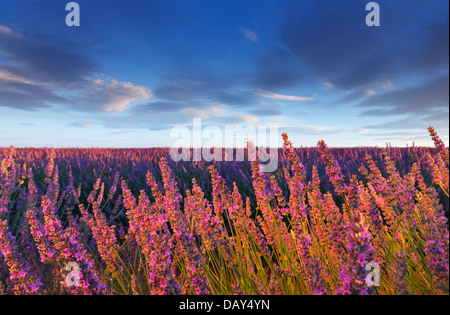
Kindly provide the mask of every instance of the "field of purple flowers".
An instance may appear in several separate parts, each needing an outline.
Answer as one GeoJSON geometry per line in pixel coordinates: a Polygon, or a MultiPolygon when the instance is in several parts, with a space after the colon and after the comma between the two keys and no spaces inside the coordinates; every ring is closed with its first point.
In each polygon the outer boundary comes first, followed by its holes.
{"type": "Polygon", "coordinates": [[[280,150],[280,166],[276,172],[268,174],[260,172],[259,162],[172,162],[168,149],[0,149],[0,294],[106,294],[263,295],[330,295],[337,294],[422,295],[449,294],[449,231],[448,227],[449,191],[449,152],[431,127],[429,131],[436,148],[361,148],[331,149],[322,141],[314,148],[294,149],[287,135],[283,134],[284,148],[280,150]],[[376,271],[365,268],[370,263],[379,267],[379,285],[376,271]],[[369,287],[368,278],[377,285],[369,287]]]}

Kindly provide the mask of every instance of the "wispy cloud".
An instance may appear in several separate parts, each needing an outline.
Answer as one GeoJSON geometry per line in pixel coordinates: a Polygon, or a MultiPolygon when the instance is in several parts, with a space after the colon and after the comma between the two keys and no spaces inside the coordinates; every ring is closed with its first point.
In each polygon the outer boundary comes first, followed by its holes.
{"type": "Polygon", "coordinates": [[[7,72],[0,69],[0,81],[13,82],[28,84],[31,84],[31,82],[17,75],[12,74],[7,72]]]}
{"type": "Polygon", "coordinates": [[[242,122],[240,123],[251,124],[259,122],[259,117],[257,115],[245,114],[247,115],[242,115],[238,116],[238,121],[242,122]]]}
{"type": "Polygon", "coordinates": [[[0,53],[5,56],[6,62],[0,63],[0,106],[30,110],[36,110],[40,108],[50,108],[55,106],[90,112],[120,112],[126,110],[135,101],[148,99],[153,95],[148,87],[134,85],[130,82],[121,82],[114,78],[97,74],[97,65],[78,51],[84,51],[78,44],[61,41],[50,42],[46,43],[32,37],[22,35],[4,26],[0,26],[0,53]]]}
{"type": "Polygon", "coordinates": [[[256,36],[256,33],[246,28],[242,28],[240,29],[243,35],[249,40],[256,43],[259,42],[259,38],[257,34],[256,36]]]}
{"type": "Polygon", "coordinates": [[[335,87],[334,84],[333,84],[329,82],[324,82],[320,84],[324,86],[327,88],[333,88],[335,87]]]}
{"type": "Polygon", "coordinates": [[[411,115],[406,118],[388,121],[382,120],[377,123],[370,125],[364,126],[363,128],[389,131],[408,130],[425,130],[431,125],[441,130],[447,131],[449,128],[449,114],[448,109],[444,110],[440,110],[432,111],[428,114],[424,115],[411,115]]]}
{"type": "Polygon", "coordinates": [[[68,125],[72,127],[84,128],[86,129],[91,128],[92,124],[91,122],[87,121],[76,121],[78,122],[74,122],[68,125]]]}
{"type": "Polygon", "coordinates": [[[120,112],[126,110],[135,101],[149,99],[152,95],[151,91],[149,88],[142,86],[137,86],[129,82],[120,82],[115,79],[103,76],[102,77],[94,80],[91,85],[86,87],[84,90],[80,91],[81,97],[77,99],[77,103],[83,106],[94,106],[103,111],[110,112],[120,112]]]}
{"type": "Polygon", "coordinates": [[[282,115],[282,112],[276,109],[268,108],[264,109],[256,109],[251,111],[251,114],[258,116],[278,116],[282,115]]]}
{"type": "Polygon", "coordinates": [[[0,25],[0,34],[6,35],[18,38],[21,38],[22,36],[22,35],[14,31],[10,28],[0,25]]]}
{"type": "Polygon", "coordinates": [[[329,135],[350,134],[365,134],[371,130],[367,128],[336,128],[328,126],[301,125],[300,126],[290,127],[284,127],[283,130],[284,130],[302,135],[329,135]]]}
{"type": "Polygon", "coordinates": [[[296,96],[282,95],[266,91],[260,91],[258,92],[259,96],[260,96],[264,98],[277,100],[286,101],[311,101],[315,99],[314,97],[308,96],[296,96]]]}
{"type": "Polygon", "coordinates": [[[431,110],[438,109],[443,110],[448,108],[449,100],[449,76],[444,76],[437,79],[422,84],[409,86],[399,90],[395,90],[380,94],[372,95],[358,104],[358,107],[366,109],[361,115],[364,116],[386,116],[416,114],[429,114],[431,110]]]}
{"type": "Polygon", "coordinates": [[[210,106],[212,107],[202,108],[185,108],[181,109],[178,113],[183,115],[187,115],[189,117],[196,117],[204,119],[207,119],[221,117],[227,117],[228,115],[227,110],[225,107],[221,106],[210,106]]]}

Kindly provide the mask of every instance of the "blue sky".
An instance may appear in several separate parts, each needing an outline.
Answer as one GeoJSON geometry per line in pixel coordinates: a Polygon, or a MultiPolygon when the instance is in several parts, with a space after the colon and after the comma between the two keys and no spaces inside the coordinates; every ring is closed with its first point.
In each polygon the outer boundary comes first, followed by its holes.
{"type": "Polygon", "coordinates": [[[398,146],[410,144],[431,145],[426,129],[430,125],[435,127],[448,144],[449,126],[449,3],[442,0],[380,0],[381,27],[369,27],[365,24],[367,0],[295,0],[143,0],[123,1],[111,0],[78,0],[81,10],[81,27],[69,27],[65,24],[67,0],[0,0],[0,146],[35,147],[137,147],[170,146],[174,141],[169,135],[174,126],[192,126],[194,118],[201,118],[204,126],[277,126],[280,134],[287,131],[296,146],[313,146],[322,138],[332,146],[384,146],[388,142],[398,146]]]}

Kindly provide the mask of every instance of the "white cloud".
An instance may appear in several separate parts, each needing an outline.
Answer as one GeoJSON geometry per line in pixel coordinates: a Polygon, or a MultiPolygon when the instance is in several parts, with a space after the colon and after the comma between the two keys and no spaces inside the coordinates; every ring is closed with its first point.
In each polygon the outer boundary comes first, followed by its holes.
{"type": "Polygon", "coordinates": [[[335,87],[332,83],[328,82],[324,82],[323,84],[322,82],[322,85],[328,88],[334,88],[335,87]]]}
{"type": "Polygon", "coordinates": [[[178,113],[183,115],[187,115],[198,118],[207,119],[217,117],[227,117],[228,115],[227,111],[225,107],[226,106],[210,106],[212,107],[202,108],[185,108],[179,111],[178,113]]]}
{"type": "Polygon", "coordinates": [[[137,86],[129,82],[120,82],[115,79],[103,76],[92,81],[92,86],[81,92],[81,101],[86,105],[91,105],[97,107],[106,112],[121,112],[125,110],[135,101],[142,99],[149,99],[152,95],[151,91],[149,88],[142,86],[137,86]]]}
{"type": "Polygon", "coordinates": [[[33,38],[25,37],[8,27],[0,25],[0,106],[25,109],[48,108],[56,105],[83,111],[123,112],[136,101],[149,99],[152,95],[151,89],[143,86],[139,86],[129,82],[123,82],[105,75],[98,74],[94,72],[95,65],[86,60],[83,56],[72,52],[76,46],[68,47],[66,43],[60,45],[43,43],[33,38]],[[61,60],[71,60],[67,68],[58,66],[65,63],[61,60]],[[44,64],[48,61],[48,65],[44,64]]]}
{"type": "Polygon", "coordinates": [[[31,82],[19,76],[17,76],[8,72],[0,70],[0,80],[10,82],[22,83],[27,84],[31,84],[31,82]]]}
{"type": "Polygon", "coordinates": [[[388,81],[389,82],[383,82],[375,84],[368,88],[365,91],[367,95],[375,95],[377,89],[387,90],[392,89],[394,88],[392,82],[388,81]]]}
{"type": "Polygon", "coordinates": [[[20,34],[7,27],[0,25],[0,34],[6,35],[8,36],[12,36],[17,38],[21,38],[24,37],[20,34]]]}
{"type": "Polygon", "coordinates": [[[250,124],[255,123],[259,121],[259,117],[255,115],[251,115],[247,114],[246,115],[242,115],[238,116],[238,119],[243,123],[250,124]]]}
{"type": "Polygon", "coordinates": [[[242,28],[241,31],[244,36],[251,41],[256,43],[257,42],[259,41],[259,37],[252,31],[248,29],[242,28]]]}
{"type": "Polygon", "coordinates": [[[306,96],[296,96],[282,95],[266,91],[261,91],[257,94],[260,96],[265,98],[278,100],[287,101],[311,101],[315,99],[314,97],[306,96]]]}

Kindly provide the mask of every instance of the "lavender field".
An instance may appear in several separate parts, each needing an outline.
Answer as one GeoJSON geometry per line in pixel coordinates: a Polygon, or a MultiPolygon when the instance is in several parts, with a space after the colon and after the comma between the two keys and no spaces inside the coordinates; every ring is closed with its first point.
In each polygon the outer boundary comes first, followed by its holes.
{"type": "Polygon", "coordinates": [[[267,174],[260,171],[258,162],[172,162],[168,149],[0,149],[0,294],[13,295],[33,294],[202,295],[367,295],[447,295],[449,291],[449,231],[448,226],[449,194],[449,152],[431,127],[430,144],[435,143],[435,148],[328,148],[323,140],[314,148],[296,149],[284,133],[284,148],[279,150],[280,164],[276,172],[267,174]]]}

